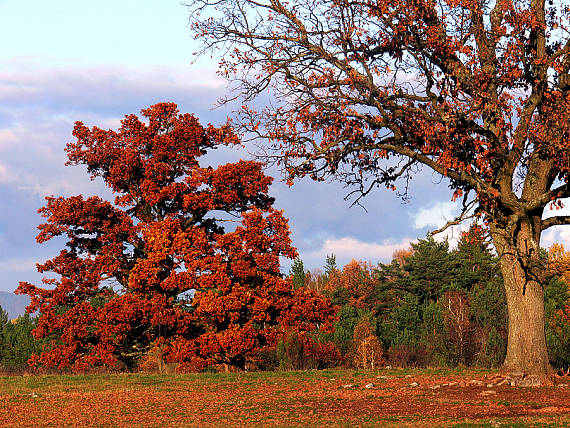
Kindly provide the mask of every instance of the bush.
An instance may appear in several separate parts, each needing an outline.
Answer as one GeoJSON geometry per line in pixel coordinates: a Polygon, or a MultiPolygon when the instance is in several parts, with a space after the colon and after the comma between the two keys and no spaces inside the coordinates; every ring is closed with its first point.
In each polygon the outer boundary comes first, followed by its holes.
{"type": "Polygon", "coordinates": [[[290,330],[283,339],[279,341],[276,349],[276,353],[279,369],[284,370],[322,369],[339,366],[342,362],[342,357],[338,349],[334,343],[330,342],[320,342],[314,339],[304,332],[300,332],[295,330],[290,330]]]}
{"type": "Polygon", "coordinates": [[[387,352],[388,361],[392,366],[399,367],[424,367],[428,366],[429,356],[424,346],[420,344],[413,345],[402,343],[400,344],[396,344],[390,347],[387,352]]]}
{"type": "Polygon", "coordinates": [[[492,325],[486,334],[482,329],[479,334],[483,339],[480,347],[480,351],[475,360],[475,364],[478,366],[488,368],[498,368],[504,361],[506,353],[506,339],[498,332],[494,326],[492,325]]]}
{"type": "Polygon", "coordinates": [[[377,368],[384,363],[383,352],[380,342],[376,336],[370,335],[361,341],[357,346],[354,358],[354,364],[357,368],[368,369],[373,369],[377,368]]]}
{"type": "Polygon", "coordinates": [[[279,361],[277,353],[277,347],[267,347],[259,350],[254,358],[250,362],[249,360],[246,367],[248,371],[249,370],[273,371],[279,369],[279,361]]]}

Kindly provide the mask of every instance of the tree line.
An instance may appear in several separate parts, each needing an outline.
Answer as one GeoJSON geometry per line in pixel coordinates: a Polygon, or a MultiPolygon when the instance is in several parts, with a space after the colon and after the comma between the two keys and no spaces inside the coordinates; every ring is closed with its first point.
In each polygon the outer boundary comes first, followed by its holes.
{"type": "Polygon", "coordinates": [[[26,369],[28,366],[28,361],[32,354],[40,352],[43,341],[37,339],[32,335],[32,331],[35,327],[37,323],[37,318],[31,316],[27,313],[12,320],[8,318],[8,313],[0,307],[0,371],[4,372],[19,371],[26,369]]]}
{"type": "MultiPolygon", "coordinates": [[[[372,369],[386,366],[411,367],[435,366],[439,367],[472,366],[490,368],[499,368],[505,357],[508,330],[504,288],[497,258],[492,252],[481,227],[474,225],[468,232],[463,233],[456,248],[451,250],[447,241],[438,242],[432,238],[420,239],[409,248],[396,251],[390,263],[375,264],[354,260],[343,267],[337,266],[335,255],[327,256],[323,269],[305,270],[301,258],[294,259],[289,274],[292,290],[304,292],[303,296],[319,295],[334,308],[333,326],[328,332],[318,328],[303,330],[291,325],[283,326],[281,335],[271,346],[259,347],[244,352],[242,358],[248,358],[248,365],[240,368],[261,370],[326,368],[339,366],[372,369]]],[[[570,366],[570,255],[560,243],[541,253],[549,265],[549,280],[545,289],[546,337],[552,367],[566,369],[570,366]]],[[[10,321],[6,313],[0,310],[0,368],[5,371],[26,369],[31,355],[40,353],[43,345],[50,343],[46,338],[35,339],[31,333],[39,321],[27,314],[10,321]]],[[[134,370],[164,370],[168,364],[165,341],[138,355],[129,366],[134,370]]],[[[229,368],[219,364],[209,369],[229,368]]]]}
{"type": "MultiPolygon", "coordinates": [[[[377,344],[370,352],[375,353],[376,365],[385,363],[396,366],[472,366],[496,368],[502,365],[505,357],[508,333],[508,320],[503,280],[496,255],[492,252],[481,227],[475,225],[466,233],[462,234],[456,249],[451,250],[447,241],[439,242],[432,238],[420,239],[408,249],[394,252],[392,263],[375,265],[354,260],[342,268],[338,268],[333,255],[327,257],[323,270],[304,271],[302,260],[296,259],[290,270],[296,287],[306,287],[330,298],[339,309],[334,333],[322,335],[322,340],[329,340],[337,346],[344,364],[371,368],[374,362],[371,356],[367,358],[362,355],[363,330],[377,344]]],[[[548,283],[545,289],[545,330],[550,362],[556,369],[570,366],[570,306],[569,269],[570,254],[558,243],[549,250],[542,250],[542,256],[550,265],[548,283]]]]}

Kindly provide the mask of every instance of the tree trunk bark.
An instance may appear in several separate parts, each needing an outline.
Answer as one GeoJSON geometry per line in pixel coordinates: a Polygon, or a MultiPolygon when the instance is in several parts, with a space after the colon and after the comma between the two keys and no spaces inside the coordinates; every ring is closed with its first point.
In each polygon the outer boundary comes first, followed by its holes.
{"type": "Polygon", "coordinates": [[[511,244],[505,239],[506,231],[491,227],[491,231],[499,257],[500,266],[504,281],[508,315],[508,333],[507,352],[503,367],[505,371],[512,373],[520,373],[536,375],[546,375],[552,372],[547,351],[545,331],[544,300],[543,286],[539,281],[540,276],[533,275],[532,259],[539,257],[539,243],[540,235],[533,232],[532,222],[528,221],[520,224],[516,229],[511,244]],[[521,255],[527,255],[529,259],[521,259],[521,255]]]}
{"type": "Polygon", "coordinates": [[[526,279],[518,262],[511,260],[501,260],[501,267],[505,286],[508,316],[508,333],[507,352],[504,367],[509,372],[522,372],[528,374],[539,374],[551,372],[546,345],[543,288],[537,281],[526,279]]]}

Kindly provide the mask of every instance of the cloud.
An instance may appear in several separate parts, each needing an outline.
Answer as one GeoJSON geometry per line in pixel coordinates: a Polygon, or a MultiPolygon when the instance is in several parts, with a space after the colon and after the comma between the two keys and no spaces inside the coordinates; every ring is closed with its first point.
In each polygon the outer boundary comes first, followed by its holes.
{"type": "MultiPolygon", "coordinates": [[[[570,247],[570,226],[567,225],[563,226],[558,226],[552,227],[543,232],[541,238],[541,247],[547,248],[556,243],[562,243],[568,250],[570,247]]],[[[556,210],[557,209],[552,210],[548,207],[545,209],[543,218],[547,218],[555,216],[566,216],[570,215],[570,198],[561,199],[564,205],[563,208],[556,210]]]]}
{"type": "MultiPolygon", "coordinates": [[[[456,203],[449,201],[436,201],[427,206],[423,206],[415,213],[411,215],[414,228],[417,229],[429,228],[430,231],[443,227],[447,221],[453,220],[458,214],[458,207],[456,203]]],[[[460,240],[462,233],[468,230],[473,222],[467,220],[457,225],[450,226],[443,231],[434,236],[434,240],[441,241],[447,240],[451,248],[455,248],[460,240]]]]}
{"type": "Polygon", "coordinates": [[[556,226],[546,230],[541,237],[541,247],[545,248],[549,248],[552,244],[556,243],[560,243],[564,245],[567,250],[570,249],[570,226],[556,226]]]}
{"type": "Polygon", "coordinates": [[[454,214],[456,210],[456,204],[453,202],[444,202],[438,201],[429,206],[420,208],[413,216],[414,229],[422,229],[429,226],[436,228],[442,227],[449,220],[453,219],[455,215],[454,214]]]}
{"type": "Polygon", "coordinates": [[[8,182],[10,178],[8,172],[8,168],[0,162],[0,183],[3,182],[8,182]]]}
{"type": "Polygon", "coordinates": [[[200,111],[209,110],[224,93],[227,83],[217,75],[214,68],[192,67],[180,63],[168,66],[150,66],[139,69],[125,66],[111,66],[73,67],[46,69],[32,67],[24,71],[17,69],[0,72],[0,105],[10,106],[10,110],[28,109],[33,106],[44,108],[50,115],[43,119],[53,119],[53,113],[58,112],[69,121],[81,119],[87,120],[83,117],[70,118],[70,113],[97,113],[104,116],[111,114],[121,117],[125,114],[135,112],[149,105],[160,101],[175,100],[184,105],[185,111],[193,111],[192,107],[197,107],[200,111]]]}
{"type": "MultiPolygon", "coordinates": [[[[212,110],[217,100],[226,93],[226,82],[216,76],[213,68],[197,68],[182,64],[163,67],[92,66],[88,67],[71,66],[46,68],[29,60],[24,68],[16,62],[4,64],[0,72],[0,193],[5,202],[0,217],[0,259],[12,260],[16,247],[20,258],[30,257],[42,261],[46,245],[52,252],[61,247],[51,242],[40,246],[35,243],[36,226],[43,220],[36,213],[46,195],[98,194],[106,198],[111,197],[100,181],[90,182],[84,167],[66,167],[65,144],[73,140],[71,133],[75,120],[81,120],[88,126],[116,129],[125,114],[136,113],[156,102],[171,101],[178,103],[180,111],[195,113],[202,123],[223,124],[233,107],[229,106],[212,110]]],[[[279,180],[280,173],[274,169],[268,172],[277,178],[269,193],[276,198],[276,207],[283,210],[290,221],[293,243],[298,248],[307,268],[322,266],[327,254],[336,253],[339,265],[347,263],[353,258],[388,262],[395,249],[409,245],[410,218],[406,212],[420,212],[420,208],[447,197],[448,191],[445,185],[435,186],[433,174],[423,172],[417,175],[411,193],[412,201],[405,204],[394,193],[380,189],[362,200],[365,210],[342,198],[351,190],[336,182],[315,183],[310,180],[299,180],[291,189],[279,180]]],[[[251,158],[246,151],[216,150],[207,156],[210,163],[235,161],[240,158],[251,158]]],[[[4,281],[0,286],[10,290],[27,274],[2,274],[4,281]]],[[[33,268],[28,275],[35,279],[33,268]]]]}
{"type": "Polygon", "coordinates": [[[563,207],[558,209],[550,209],[550,205],[547,205],[546,210],[545,208],[543,218],[546,218],[556,216],[566,216],[570,215],[570,198],[563,198],[559,200],[563,203],[563,207]]]}
{"type": "Polygon", "coordinates": [[[113,199],[100,180],[91,181],[84,167],[64,166],[67,159],[64,149],[66,144],[72,140],[71,131],[76,120],[83,120],[87,126],[116,129],[125,114],[136,113],[156,102],[172,101],[177,103],[181,111],[195,113],[202,123],[221,123],[226,121],[227,110],[210,110],[225,90],[225,82],[218,78],[213,71],[180,65],[135,68],[120,66],[71,67],[47,68],[29,61],[26,67],[21,67],[17,62],[0,64],[0,126],[0,194],[3,204],[0,216],[0,290],[12,291],[21,280],[38,281],[40,276],[35,271],[35,262],[46,260],[51,253],[57,253],[63,244],[56,240],[40,245],[35,242],[37,227],[43,220],[37,213],[47,195],[97,194],[108,199],[113,199]]]}
{"type": "Polygon", "coordinates": [[[124,114],[137,113],[142,109],[161,101],[176,101],[181,111],[195,112],[204,124],[210,121],[224,122],[228,113],[221,110],[212,113],[211,108],[224,91],[226,82],[216,76],[214,70],[177,65],[162,67],[157,66],[138,69],[131,67],[109,66],[42,69],[31,66],[25,70],[8,68],[0,73],[0,115],[2,122],[0,133],[0,184],[12,186],[22,191],[43,196],[53,194],[99,193],[103,190],[100,184],[90,182],[83,168],[64,168],[66,157],[64,150],[66,143],[72,140],[71,133],[75,120],[82,120],[89,126],[96,125],[103,128],[117,128],[124,114]]]}
{"type": "Polygon", "coordinates": [[[300,257],[308,267],[319,266],[323,264],[327,255],[334,254],[339,266],[343,266],[353,259],[374,262],[389,262],[394,252],[399,249],[408,248],[413,239],[409,238],[403,238],[397,241],[388,239],[381,242],[367,242],[356,239],[353,237],[341,237],[339,238],[331,238],[325,239],[317,250],[309,252],[301,253],[300,257]]]}

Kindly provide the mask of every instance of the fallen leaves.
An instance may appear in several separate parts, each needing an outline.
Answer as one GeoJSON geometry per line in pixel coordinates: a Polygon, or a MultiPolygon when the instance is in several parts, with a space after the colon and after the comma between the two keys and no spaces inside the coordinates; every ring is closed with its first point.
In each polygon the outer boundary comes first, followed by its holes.
{"type": "Polygon", "coordinates": [[[37,426],[164,426],[277,425],[314,426],[317,421],[320,426],[357,425],[404,426],[409,425],[438,426],[467,421],[481,423],[490,421],[529,421],[540,424],[553,423],[559,425],[570,422],[570,409],[563,404],[570,402],[570,388],[523,388],[495,385],[491,391],[484,385],[469,384],[470,380],[484,379],[486,383],[490,381],[484,372],[471,371],[435,373],[429,370],[354,371],[350,370],[326,370],[297,372],[211,373],[170,376],[135,374],[75,376],[0,377],[0,425],[8,427],[37,426]],[[418,385],[410,388],[410,378],[418,385]]]}

